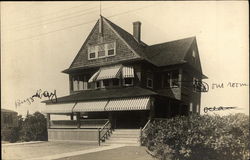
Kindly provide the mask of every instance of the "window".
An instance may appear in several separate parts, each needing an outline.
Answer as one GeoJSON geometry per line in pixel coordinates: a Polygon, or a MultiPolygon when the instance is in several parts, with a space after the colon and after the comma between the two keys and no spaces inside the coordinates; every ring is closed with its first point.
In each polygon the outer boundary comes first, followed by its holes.
{"type": "Polygon", "coordinates": [[[196,107],[196,112],[199,113],[200,107],[198,103],[196,107]]]}
{"type": "Polygon", "coordinates": [[[93,59],[96,58],[96,47],[94,46],[89,46],[88,52],[89,54],[89,59],[93,59]]]}
{"type": "Polygon", "coordinates": [[[106,55],[111,56],[115,54],[114,49],[114,43],[111,43],[107,44],[107,46],[108,54],[106,55]]]}
{"type": "Polygon", "coordinates": [[[100,45],[98,47],[98,57],[104,57],[105,55],[105,48],[104,44],[100,45]]]}
{"type": "Polygon", "coordinates": [[[96,84],[96,88],[100,88],[100,81],[97,81],[96,84]]]}
{"type": "Polygon", "coordinates": [[[4,123],[8,124],[12,124],[13,122],[12,115],[10,114],[4,114],[4,123]]]}
{"type": "Polygon", "coordinates": [[[103,80],[103,86],[105,87],[109,86],[109,80],[103,80]]]}
{"type": "Polygon", "coordinates": [[[176,87],[179,87],[179,72],[177,71],[171,71],[173,72],[164,73],[162,76],[162,87],[165,88],[174,87],[172,88],[176,87]]]}
{"type": "Polygon", "coordinates": [[[189,111],[192,112],[193,110],[193,104],[194,103],[190,102],[189,111]]]}
{"type": "Polygon", "coordinates": [[[195,59],[196,53],[194,49],[192,52],[192,57],[194,57],[195,59]]]}
{"type": "Polygon", "coordinates": [[[78,78],[79,82],[78,83],[79,87],[79,90],[83,90],[84,88],[84,76],[79,76],[79,80],[78,78]]]}
{"type": "Polygon", "coordinates": [[[147,78],[147,87],[149,88],[153,88],[153,80],[149,78],[147,78]]]}
{"type": "Polygon", "coordinates": [[[112,56],[114,56],[116,52],[115,51],[115,44],[117,43],[113,42],[112,43],[102,44],[89,46],[88,49],[88,58],[89,60],[98,58],[102,58],[112,56]]]}
{"type": "Polygon", "coordinates": [[[131,78],[124,78],[124,86],[129,86],[133,85],[133,79],[131,78]]]}
{"type": "Polygon", "coordinates": [[[112,79],[112,82],[113,86],[118,86],[119,84],[119,79],[112,79]]]}
{"type": "Polygon", "coordinates": [[[73,91],[78,91],[79,90],[78,81],[78,76],[74,76],[73,79],[73,91]]]}

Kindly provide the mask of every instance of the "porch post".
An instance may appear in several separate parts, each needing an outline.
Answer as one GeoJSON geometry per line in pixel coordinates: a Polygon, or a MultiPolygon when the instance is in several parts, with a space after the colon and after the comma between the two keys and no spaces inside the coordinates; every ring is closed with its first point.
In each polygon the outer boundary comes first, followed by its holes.
{"type": "Polygon", "coordinates": [[[51,128],[50,127],[50,113],[47,113],[47,129],[51,128]]]}
{"type": "Polygon", "coordinates": [[[77,128],[80,128],[81,127],[80,120],[80,112],[77,112],[77,128]]]}

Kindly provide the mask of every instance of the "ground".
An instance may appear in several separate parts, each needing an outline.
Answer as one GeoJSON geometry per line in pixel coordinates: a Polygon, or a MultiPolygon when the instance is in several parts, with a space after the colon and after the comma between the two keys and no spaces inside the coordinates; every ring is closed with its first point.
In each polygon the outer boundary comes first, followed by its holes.
{"type": "Polygon", "coordinates": [[[2,145],[2,159],[6,160],[35,159],[45,160],[49,159],[68,160],[125,160],[129,159],[134,160],[154,160],[146,151],[146,147],[134,146],[126,146],[122,145],[114,146],[99,146],[96,144],[91,144],[72,142],[42,142],[38,143],[18,144],[6,144],[2,145]]]}
{"type": "Polygon", "coordinates": [[[145,147],[133,146],[126,146],[120,148],[108,150],[98,152],[90,153],[82,155],[74,156],[65,158],[57,159],[60,160],[155,160],[146,152],[145,147]]]}
{"type": "Polygon", "coordinates": [[[2,159],[29,159],[31,158],[42,157],[57,154],[68,152],[70,152],[95,148],[98,146],[93,144],[94,145],[88,144],[89,145],[84,145],[81,143],[58,142],[43,142],[41,143],[26,144],[12,145],[8,146],[2,145],[2,159]]]}

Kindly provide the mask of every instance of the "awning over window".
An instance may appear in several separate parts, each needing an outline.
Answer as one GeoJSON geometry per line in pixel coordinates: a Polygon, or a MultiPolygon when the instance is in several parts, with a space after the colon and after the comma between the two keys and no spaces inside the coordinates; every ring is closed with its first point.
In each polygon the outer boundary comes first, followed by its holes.
{"type": "Polygon", "coordinates": [[[110,79],[115,78],[119,78],[120,74],[120,71],[122,66],[120,65],[115,65],[117,66],[104,67],[100,68],[100,72],[96,79],[97,80],[110,79]]]}
{"type": "Polygon", "coordinates": [[[123,78],[134,78],[134,71],[133,67],[128,67],[124,66],[122,69],[122,74],[123,78]]]}
{"type": "Polygon", "coordinates": [[[110,100],[109,102],[105,109],[107,111],[123,111],[128,110],[149,110],[150,108],[150,97],[137,97],[135,98],[118,99],[110,100]]]}
{"type": "Polygon", "coordinates": [[[97,71],[97,72],[92,75],[92,77],[87,81],[90,83],[96,80],[96,79],[100,72],[100,70],[97,71]]]}
{"type": "Polygon", "coordinates": [[[78,102],[74,108],[73,107],[73,112],[87,112],[100,111],[104,111],[105,106],[106,106],[108,101],[107,100],[104,100],[100,101],[96,101],[82,102],[78,102]]]}
{"type": "Polygon", "coordinates": [[[72,109],[75,105],[77,103],[66,103],[62,104],[54,104],[46,105],[45,110],[42,112],[47,113],[72,113],[72,109]]]}

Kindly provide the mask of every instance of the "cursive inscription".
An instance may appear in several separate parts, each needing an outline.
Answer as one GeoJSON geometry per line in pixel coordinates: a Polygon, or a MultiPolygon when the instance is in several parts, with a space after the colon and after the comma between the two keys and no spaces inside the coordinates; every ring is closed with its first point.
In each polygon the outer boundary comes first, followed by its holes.
{"type": "Polygon", "coordinates": [[[234,109],[238,107],[225,107],[219,106],[221,107],[205,107],[204,109],[204,113],[207,113],[209,111],[219,111],[223,110],[234,109]]]}
{"type": "Polygon", "coordinates": [[[57,98],[56,91],[55,89],[54,92],[42,91],[40,88],[35,94],[30,97],[26,98],[27,99],[21,100],[19,99],[15,101],[15,105],[16,107],[21,105],[25,103],[29,104],[30,105],[33,101],[34,103],[34,98],[37,98],[42,99],[44,97],[48,98],[52,103],[56,103],[57,102],[57,98]]]}

